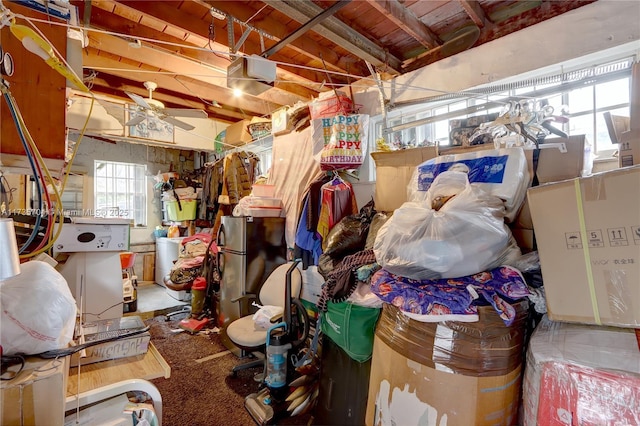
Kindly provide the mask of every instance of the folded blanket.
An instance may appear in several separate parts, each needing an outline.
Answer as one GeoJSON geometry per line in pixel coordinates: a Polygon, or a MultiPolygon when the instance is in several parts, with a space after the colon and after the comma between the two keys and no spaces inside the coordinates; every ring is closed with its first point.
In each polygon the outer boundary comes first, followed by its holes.
{"type": "Polygon", "coordinates": [[[516,315],[515,309],[503,297],[516,301],[530,295],[529,290],[519,270],[509,266],[502,266],[491,270],[464,277],[448,279],[416,280],[391,274],[384,269],[380,269],[371,277],[371,286],[373,293],[385,302],[393,305],[405,312],[411,313],[413,318],[427,322],[433,322],[449,320],[470,321],[474,315],[477,321],[477,304],[475,300],[481,297],[494,307],[507,326],[511,325],[516,315]]]}

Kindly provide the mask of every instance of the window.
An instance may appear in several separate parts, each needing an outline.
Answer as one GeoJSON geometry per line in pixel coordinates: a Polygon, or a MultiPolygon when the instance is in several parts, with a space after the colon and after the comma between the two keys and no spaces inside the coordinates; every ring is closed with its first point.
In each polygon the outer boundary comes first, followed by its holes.
{"type": "Polygon", "coordinates": [[[96,160],[94,164],[94,200],[95,215],[102,217],[115,217],[131,219],[134,225],[140,227],[147,226],[147,206],[146,165],[96,160]]]}
{"type": "Polygon", "coordinates": [[[584,134],[598,156],[611,156],[618,147],[611,142],[603,116],[604,112],[629,116],[630,73],[632,62],[631,57],[602,65],[594,66],[573,72],[477,89],[471,91],[444,95],[433,98],[419,105],[406,106],[388,114],[388,127],[381,130],[388,142],[400,132],[406,133],[412,125],[418,128],[418,134],[428,136],[426,139],[444,146],[450,145],[449,134],[450,129],[449,122],[453,119],[462,119],[501,111],[501,107],[508,99],[546,99],[550,105],[554,107],[554,113],[558,114],[562,108],[568,108],[570,120],[566,124],[552,123],[569,135],[584,134]],[[408,123],[404,120],[400,123],[397,117],[407,113],[410,110],[418,119],[413,123],[408,123]],[[468,97],[461,102],[460,97],[468,97]]]}

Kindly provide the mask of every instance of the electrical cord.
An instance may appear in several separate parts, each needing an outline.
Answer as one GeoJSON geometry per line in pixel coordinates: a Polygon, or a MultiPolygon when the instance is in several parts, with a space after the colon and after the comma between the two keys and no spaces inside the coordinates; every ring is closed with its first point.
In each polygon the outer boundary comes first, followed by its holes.
{"type": "MultiPolygon", "coordinates": [[[[51,200],[46,185],[42,171],[41,163],[44,164],[28,130],[24,124],[21,114],[13,97],[6,86],[1,83],[0,88],[8,104],[11,115],[16,125],[19,137],[22,143],[33,172],[38,192],[38,214],[37,214],[34,228],[30,236],[24,244],[20,247],[19,252],[21,257],[30,257],[30,254],[26,255],[22,254],[35,239],[39,231],[42,218],[43,207],[42,196],[42,190],[44,187],[48,208],[51,211],[51,200]]],[[[52,222],[50,217],[43,241],[49,236],[51,230],[52,222]]],[[[50,180],[52,180],[48,171],[45,165],[45,170],[50,180]]],[[[60,200],[59,195],[53,187],[57,199],[60,200]]],[[[42,247],[42,240],[36,250],[36,251],[42,247]]]]}

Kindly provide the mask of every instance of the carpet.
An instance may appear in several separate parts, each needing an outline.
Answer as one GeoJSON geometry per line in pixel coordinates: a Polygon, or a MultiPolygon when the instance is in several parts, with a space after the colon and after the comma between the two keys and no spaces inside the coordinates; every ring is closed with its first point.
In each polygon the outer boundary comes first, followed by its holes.
{"type": "MultiPolygon", "coordinates": [[[[177,333],[171,330],[178,329],[179,317],[167,322],[164,316],[157,316],[144,321],[150,327],[151,341],[171,367],[171,375],[170,379],[158,378],[150,381],[159,389],[163,399],[163,426],[218,426],[248,426],[256,424],[244,407],[244,397],[259,390],[259,384],[253,378],[255,374],[260,372],[262,368],[255,368],[239,371],[236,376],[231,376],[231,369],[242,361],[226,349],[217,333],[191,335],[185,332],[177,333]]],[[[311,424],[311,414],[283,419],[277,425],[304,425],[311,424]]]]}

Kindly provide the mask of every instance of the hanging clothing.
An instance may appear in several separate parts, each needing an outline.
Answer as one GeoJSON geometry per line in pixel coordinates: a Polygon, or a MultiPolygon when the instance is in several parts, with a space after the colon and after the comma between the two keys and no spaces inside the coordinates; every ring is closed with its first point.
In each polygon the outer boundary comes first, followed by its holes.
{"type": "Polygon", "coordinates": [[[320,211],[321,187],[332,179],[329,175],[323,174],[310,184],[304,196],[302,206],[302,211],[298,220],[298,225],[295,236],[294,257],[302,259],[302,269],[305,270],[311,265],[318,265],[319,256],[322,254],[321,238],[317,231],[318,222],[320,211]]]}
{"type": "Polygon", "coordinates": [[[311,207],[310,199],[312,195],[310,191],[305,198],[304,206],[300,218],[295,236],[294,257],[302,259],[302,269],[305,270],[311,265],[317,265],[319,257],[322,253],[321,241],[321,237],[314,228],[310,230],[308,229],[309,211],[311,207]]]}
{"type": "Polygon", "coordinates": [[[333,226],[346,216],[352,215],[358,213],[356,198],[351,184],[336,176],[335,178],[321,187],[321,207],[317,230],[322,239],[322,244],[323,250],[326,249],[326,237],[333,226]]]}

